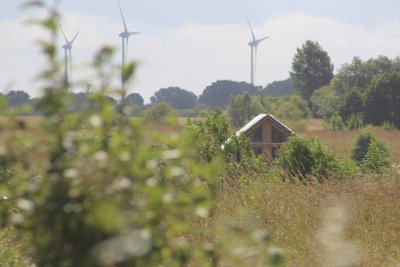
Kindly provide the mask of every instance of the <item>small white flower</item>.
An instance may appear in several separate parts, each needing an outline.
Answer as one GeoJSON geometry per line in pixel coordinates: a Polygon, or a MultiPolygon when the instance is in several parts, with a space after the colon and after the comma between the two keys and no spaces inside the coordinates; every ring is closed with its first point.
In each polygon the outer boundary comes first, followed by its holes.
{"type": "Polygon", "coordinates": [[[183,168],[179,167],[174,167],[170,169],[170,174],[172,177],[176,177],[184,175],[185,172],[183,168]]]}
{"type": "Polygon", "coordinates": [[[146,180],[146,185],[150,187],[153,187],[158,185],[158,180],[154,177],[150,178],[146,180]]]}
{"type": "Polygon", "coordinates": [[[108,160],[109,156],[107,152],[103,151],[98,151],[93,154],[93,158],[99,162],[104,163],[108,160]]]}
{"type": "Polygon", "coordinates": [[[168,160],[179,159],[182,155],[181,151],[180,151],[176,149],[172,149],[174,150],[169,150],[165,151],[162,155],[162,157],[164,160],[168,160]]]}
{"type": "Polygon", "coordinates": [[[89,119],[89,123],[95,128],[101,128],[103,126],[103,122],[100,116],[96,115],[92,115],[89,119]]]}
{"type": "Polygon", "coordinates": [[[209,210],[203,207],[200,207],[196,208],[195,212],[197,216],[199,216],[201,218],[208,218],[210,214],[209,210]]]}
{"type": "Polygon", "coordinates": [[[34,208],[34,203],[32,201],[25,199],[19,199],[17,202],[18,207],[24,211],[29,212],[31,212],[34,208]]]}
{"type": "Polygon", "coordinates": [[[166,203],[171,203],[173,201],[174,197],[173,193],[169,192],[167,193],[165,193],[163,197],[163,201],[166,203]]]}
{"type": "Polygon", "coordinates": [[[0,146],[0,155],[5,155],[7,153],[7,149],[3,146],[0,146]]]}
{"type": "Polygon", "coordinates": [[[128,152],[124,152],[120,154],[120,158],[122,161],[129,162],[127,161],[131,160],[132,157],[130,153],[128,152]]]}
{"type": "Polygon", "coordinates": [[[117,191],[122,190],[128,189],[131,188],[132,184],[131,180],[125,177],[126,178],[119,179],[117,180],[112,184],[112,188],[117,191]]]}
{"type": "Polygon", "coordinates": [[[77,177],[79,172],[77,171],[79,170],[72,168],[68,168],[70,169],[66,169],[64,172],[64,176],[67,178],[75,178],[77,177]]]}

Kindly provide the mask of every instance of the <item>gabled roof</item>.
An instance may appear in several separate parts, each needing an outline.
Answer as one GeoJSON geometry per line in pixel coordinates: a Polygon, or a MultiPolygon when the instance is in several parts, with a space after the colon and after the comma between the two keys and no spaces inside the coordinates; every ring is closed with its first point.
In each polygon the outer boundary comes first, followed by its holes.
{"type": "Polygon", "coordinates": [[[250,130],[258,124],[267,119],[270,119],[281,127],[289,133],[291,135],[295,133],[291,130],[291,129],[281,122],[274,117],[273,115],[269,114],[259,114],[254,118],[247,124],[239,130],[236,133],[236,135],[244,134],[250,130]]]}

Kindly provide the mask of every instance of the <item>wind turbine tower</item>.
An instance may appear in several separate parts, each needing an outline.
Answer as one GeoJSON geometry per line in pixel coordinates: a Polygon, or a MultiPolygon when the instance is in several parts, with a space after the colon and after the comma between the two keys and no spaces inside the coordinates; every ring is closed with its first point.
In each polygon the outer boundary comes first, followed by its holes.
{"type": "Polygon", "coordinates": [[[60,28],[65,40],[65,44],[61,47],[64,49],[65,53],[65,84],[69,85],[72,80],[72,47],[75,40],[79,33],[79,31],[75,34],[74,38],[70,41],[68,39],[61,26],[59,25],[60,28]]]}
{"type": "Polygon", "coordinates": [[[246,18],[251,32],[252,38],[252,42],[251,40],[248,44],[251,48],[251,56],[250,65],[251,63],[250,70],[250,82],[253,86],[255,82],[255,78],[257,63],[257,48],[260,43],[266,39],[270,37],[268,36],[258,39],[256,38],[248,18],[246,14],[246,18]]]}
{"type": "Polygon", "coordinates": [[[123,21],[124,29],[125,30],[118,35],[122,38],[122,55],[121,76],[121,90],[122,88],[121,100],[124,100],[126,96],[125,81],[124,69],[125,69],[126,62],[128,55],[128,51],[129,37],[132,35],[139,34],[139,32],[130,32],[127,27],[126,23],[122,10],[121,6],[119,1],[117,0],[118,5],[121,17],[123,21]]]}

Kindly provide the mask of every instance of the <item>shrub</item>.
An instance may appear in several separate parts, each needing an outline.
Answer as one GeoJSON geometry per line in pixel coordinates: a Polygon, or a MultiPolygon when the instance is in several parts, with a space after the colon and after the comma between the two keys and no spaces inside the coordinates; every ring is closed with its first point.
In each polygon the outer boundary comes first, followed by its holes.
{"type": "Polygon", "coordinates": [[[365,158],[362,163],[362,166],[367,169],[373,171],[379,172],[384,170],[390,167],[389,155],[385,145],[373,139],[370,143],[368,147],[367,154],[366,152],[365,158]]]}
{"type": "Polygon", "coordinates": [[[217,156],[222,154],[222,146],[229,137],[231,135],[229,127],[229,123],[228,119],[224,113],[219,109],[214,109],[216,110],[207,113],[205,118],[193,121],[188,120],[187,127],[189,129],[194,133],[195,139],[199,141],[195,143],[198,147],[200,156],[203,161],[209,162],[217,156]]]}
{"type": "Polygon", "coordinates": [[[362,131],[357,138],[355,147],[352,149],[351,154],[351,158],[359,164],[360,164],[365,160],[367,152],[368,152],[368,148],[370,144],[374,138],[371,132],[367,131],[362,131]]]}
{"type": "Polygon", "coordinates": [[[162,124],[167,123],[172,121],[176,121],[176,116],[174,115],[172,107],[167,103],[162,101],[160,101],[149,108],[145,113],[144,118],[145,122],[149,123],[162,124]]]}
{"type": "Polygon", "coordinates": [[[331,129],[336,131],[337,130],[343,130],[345,127],[345,125],[341,117],[337,115],[331,117],[329,121],[329,125],[331,129]]]}
{"type": "Polygon", "coordinates": [[[306,183],[313,177],[318,178],[318,181],[322,181],[331,174],[335,174],[343,172],[339,159],[329,150],[321,145],[318,139],[314,138],[309,138],[297,136],[292,136],[283,144],[279,151],[279,157],[273,162],[282,168],[283,168],[284,172],[291,177],[298,177],[299,180],[306,183]]]}
{"type": "Polygon", "coordinates": [[[371,129],[367,128],[363,129],[357,138],[355,147],[353,148],[351,158],[361,167],[365,170],[369,171],[373,171],[380,172],[391,166],[390,165],[389,154],[387,149],[384,143],[377,140],[373,134],[371,129]]]}

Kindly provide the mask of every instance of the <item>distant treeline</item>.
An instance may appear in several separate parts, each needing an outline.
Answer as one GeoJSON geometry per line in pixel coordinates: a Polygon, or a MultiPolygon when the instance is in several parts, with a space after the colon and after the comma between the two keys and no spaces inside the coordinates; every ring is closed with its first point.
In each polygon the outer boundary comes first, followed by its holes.
{"type": "MultiPolygon", "coordinates": [[[[155,92],[150,99],[150,104],[145,105],[143,97],[137,93],[129,94],[126,98],[124,105],[130,105],[137,110],[142,109],[160,102],[167,102],[172,108],[180,110],[188,109],[192,109],[198,106],[205,108],[223,108],[227,107],[230,101],[231,97],[246,93],[252,95],[259,95],[282,96],[294,94],[293,82],[289,79],[282,81],[276,81],[268,85],[264,89],[260,86],[254,86],[248,83],[225,80],[217,81],[208,86],[198,98],[193,92],[177,87],[172,87],[162,88],[155,92]]],[[[7,100],[9,109],[17,109],[22,113],[26,114],[28,113],[37,114],[35,107],[40,102],[40,98],[33,98],[26,92],[22,90],[13,90],[2,96],[7,100]],[[24,106],[24,109],[19,109],[24,106]]],[[[86,92],[70,93],[70,98],[72,103],[70,111],[77,112],[90,106],[90,101],[88,100],[89,94],[95,90],[89,85],[92,90],[86,92]]],[[[110,96],[109,101],[117,106],[122,104],[110,96]]]]}

